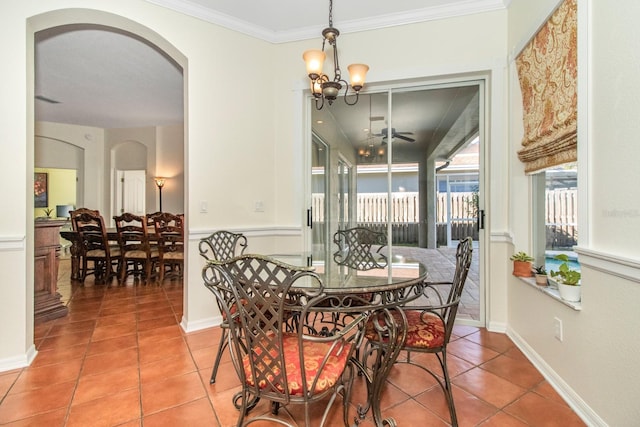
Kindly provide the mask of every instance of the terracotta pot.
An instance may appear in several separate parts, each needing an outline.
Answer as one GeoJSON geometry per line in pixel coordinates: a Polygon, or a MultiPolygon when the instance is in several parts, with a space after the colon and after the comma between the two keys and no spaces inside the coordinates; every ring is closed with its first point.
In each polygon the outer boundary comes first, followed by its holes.
{"type": "Polygon", "coordinates": [[[532,268],[532,263],[527,261],[513,261],[513,265],[514,267],[513,271],[513,275],[519,277],[533,277],[532,268]]]}

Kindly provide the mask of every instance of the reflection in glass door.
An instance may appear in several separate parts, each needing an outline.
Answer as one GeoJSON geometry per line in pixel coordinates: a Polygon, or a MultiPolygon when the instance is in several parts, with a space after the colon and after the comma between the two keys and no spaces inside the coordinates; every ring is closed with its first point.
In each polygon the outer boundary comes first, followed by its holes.
{"type": "Polygon", "coordinates": [[[350,207],[349,200],[350,200],[352,167],[347,164],[342,158],[338,162],[338,229],[343,230],[356,225],[351,223],[350,207]]]}
{"type": "Polygon", "coordinates": [[[328,217],[328,203],[329,198],[327,194],[328,184],[328,177],[327,173],[328,157],[329,152],[328,147],[317,135],[313,134],[312,139],[312,167],[311,186],[312,196],[311,201],[312,205],[307,214],[307,225],[311,228],[312,240],[312,249],[314,253],[324,253],[324,246],[330,241],[328,237],[328,229],[326,221],[328,217]]]}

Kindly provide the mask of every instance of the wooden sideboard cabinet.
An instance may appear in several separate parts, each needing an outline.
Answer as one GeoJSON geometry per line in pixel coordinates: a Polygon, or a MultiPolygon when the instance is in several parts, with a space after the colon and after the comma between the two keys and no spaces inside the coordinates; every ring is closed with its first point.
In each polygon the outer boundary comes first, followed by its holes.
{"type": "Polygon", "coordinates": [[[66,220],[35,220],[34,254],[34,315],[36,323],[64,316],[68,313],[68,308],[61,302],[61,296],[58,292],[57,287],[60,241],[60,228],[66,224],[66,220]]]}

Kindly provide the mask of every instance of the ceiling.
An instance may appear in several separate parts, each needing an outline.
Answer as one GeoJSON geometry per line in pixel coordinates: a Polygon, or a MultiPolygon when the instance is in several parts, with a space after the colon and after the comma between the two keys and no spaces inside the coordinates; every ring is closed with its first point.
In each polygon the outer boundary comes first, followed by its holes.
{"type": "MultiPolygon", "coordinates": [[[[127,128],[177,124],[183,122],[183,82],[182,69],[153,45],[130,34],[105,27],[81,25],[69,25],[38,32],[35,38],[36,94],[35,111],[37,120],[107,128],[127,128]]],[[[280,0],[271,2],[250,0],[146,0],[152,3],[276,43],[309,38],[321,39],[320,32],[328,23],[328,2],[312,2],[308,0],[280,0]]],[[[344,33],[506,8],[510,0],[336,0],[333,11],[334,25],[344,33]]],[[[415,132],[415,147],[433,142],[433,136],[445,136],[464,110],[463,105],[470,95],[462,89],[434,91],[429,101],[417,101],[416,97],[407,96],[394,98],[394,129],[415,132]]],[[[345,128],[345,133],[356,142],[362,139],[362,128],[369,126],[368,103],[361,121],[354,120],[355,108],[345,108],[337,102],[330,108],[345,128]]]]}

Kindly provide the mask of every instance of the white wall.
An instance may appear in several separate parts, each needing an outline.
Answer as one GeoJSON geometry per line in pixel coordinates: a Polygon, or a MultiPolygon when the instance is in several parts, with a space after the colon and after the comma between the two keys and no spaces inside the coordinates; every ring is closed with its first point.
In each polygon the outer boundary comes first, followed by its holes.
{"type": "MultiPolygon", "coordinates": [[[[632,184],[640,179],[640,170],[635,163],[640,150],[633,141],[639,130],[637,117],[640,112],[637,101],[640,91],[637,75],[639,62],[634,52],[640,33],[633,18],[639,16],[640,4],[632,0],[623,0],[612,7],[601,2],[578,1],[579,15],[578,45],[579,91],[578,139],[579,159],[580,234],[578,250],[582,267],[582,311],[575,311],[509,276],[509,333],[590,425],[606,425],[617,426],[636,425],[640,415],[637,399],[640,394],[640,376],[637,366],[640,356],[640,346],[635,338],[640,324],[637,307],[640,300],[640,252],[637,245],[640,232],[639,188],[632,184]],[[563,320],[564,339],[561,343],[553,337],[553,317],[563,320]]],[[[512,227],[516,250],[530,250],[530,178],[524,176],[523,169],[515,154],[522,137],[522,114],[521,97],[514,66],[511,62],[510,104],[511,188],[510,192],[512,227]]],[[[558,2],[554,0],[535,2],[516,0],[509,7],[509,44],[511,51],[517,53],[558,2]]]]}

